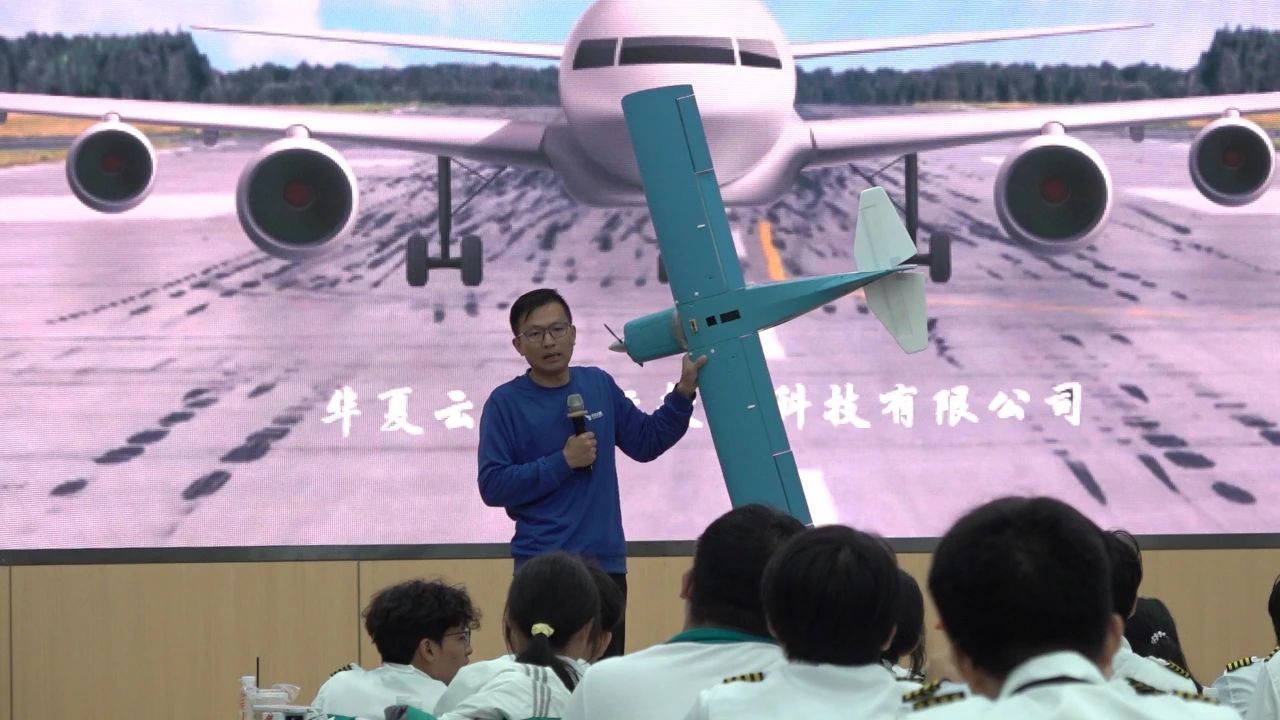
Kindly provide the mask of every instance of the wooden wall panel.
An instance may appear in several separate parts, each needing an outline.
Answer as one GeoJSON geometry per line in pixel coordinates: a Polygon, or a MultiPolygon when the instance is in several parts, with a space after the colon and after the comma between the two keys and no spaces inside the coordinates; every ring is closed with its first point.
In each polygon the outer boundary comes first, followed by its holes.
{"type": "Polygon", "coordinates": [[[11,625],[10,602],[10,585],[11,571],[9,567],[0,567],[0,720],[12,720],[11,663],[11,625]]]}
{"type": "Polygon", "coordinates": [[[356,657],[356,564],[352,562],[16,567],[12,569],[13,663],[13,716],[24,718],[129,718],[147,720],[173,717],[222,719],[234,716],[238,698],[238,676],[254,672],[255,656],[262,659],[262,685],[286,682],[303,686],[303,700],[308,702],[331,669],[329,657],[356,657]]]}
{"type": "Polygon", "coordinates": [[[1267,603],[1272,585],[1280,571],[1280,549],[1257,549],[1253,550],[1151,551],[1144,552],[1144,578],[1140,595],[1159,598],[1168,605],[1177,623],[1181,641],[1192,671],[1201,682],[1212,683],[1223,671],[1225,664],[1245,655],[1269,653],[1277,643],[1267,611],[1267,603]]]}
{"type": "Polygon", "coordinates": [[[684,573],[692,567],[692,557],[663,557],[659,558],[629,558],[626,652],[631,652],[664,642],[680,631],[684,623],[684,601],[679,598],[684,573]]]}
{"type": "MultiPolygon", "coordinates": [[[[140,720],[171,718],[175,709],[192,718],[226,718],[233,712],[238,675],[252,672],[255,654],[262,657],[265,684],[287,681],[302,685],[305,703],[334,668],[353,660],[372,668],[380,658],[365,636],[359,613],[376,590],[411,577],[438,577],[466,585],[484,616],[473,643],[475,660],[502,655],[501,614],[511,576],[510,559],[98,566],[0,566],[0,720],[33,717],[127,717],[140,720]],[[77,677],[77,693],[65,693],[66,677],[77,677]]],[[[1274,642],[1265,603],[1273,580],[1280,571],[1280,549],[1272,550],[1152,551],[1145,554],[1146,578],[1141,593],[1162,598],[1175,614],[1190,664],[1202,681],[1212,682],[1226,662],[1245,654],[1269,652],[1274,642]]],[[[679,598],[680,577],[691,565],[688,557],[631,559],[628,652],[666,640],[683,625],[683,603],[679,598]]],[[[929,655],[936,658],[949,652],[931,603],[926,599],[929,655]]],[[[925,587],[930,555],[902,554],[899,563],[925,587]]]]}

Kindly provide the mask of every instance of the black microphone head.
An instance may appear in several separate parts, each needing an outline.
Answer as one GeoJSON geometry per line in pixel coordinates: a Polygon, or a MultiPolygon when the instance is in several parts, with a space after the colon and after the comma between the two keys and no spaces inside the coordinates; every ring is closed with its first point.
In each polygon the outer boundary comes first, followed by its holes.
{"type": "Polygon", "coordinates": [[[574,393],[567,396],[567,407],[569,416],[582,415],[586,413],[585,405],[581,395],[574,393]]]}

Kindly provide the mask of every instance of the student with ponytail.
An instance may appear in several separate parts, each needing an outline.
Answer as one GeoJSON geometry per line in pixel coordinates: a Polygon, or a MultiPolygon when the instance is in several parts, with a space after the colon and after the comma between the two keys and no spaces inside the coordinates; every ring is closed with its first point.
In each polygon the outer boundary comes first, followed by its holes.
{"type": "Polygon", "coordinates": [[[435,707],[434,715],[441,720],[518,720],[559,717],[595,650],[599,635],[597,629],[601,605],[596,583],[586,565],[578,557],[558,552],[531,559],[516,571],[509,590],[504,618],[504,637],[510,654],[493,660],[472,663],[460,671],[435,707]]]}

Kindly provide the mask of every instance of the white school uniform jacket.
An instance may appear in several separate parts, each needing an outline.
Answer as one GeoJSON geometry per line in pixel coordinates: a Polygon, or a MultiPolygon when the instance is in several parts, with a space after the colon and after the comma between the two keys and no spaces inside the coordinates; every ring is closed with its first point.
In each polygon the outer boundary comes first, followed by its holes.
{"type": "MultiPolygon", "coordinates": [[[[440,720],[519,720],[560,718],[569,697],[569,691],[551,668],[517,662],[513,656],[508,655],[493,660],[471,663],[460,669],[446,692],[435,705],[433,714],[440,720]]],[[[584,661],[565,658],[581,678],[589,666],[584,661]]]]}
{"type": "Polygon", "coordinates": [[[407,698],[407,704],[429,713],[446,689],[444,684],[411,665],[386,663],[378,667],[367,671],[357,666],[334,674],[320,688],[311,706],[325,714],[373,720],[383,720],[385,707],[397,704],[398,698],[407,698]]]}
{"type": "Polygon", "coordinates": [[[1250,720],[1280,720],[1280,653],[1274,653],[1262,666],[1258,675],[1255,689],[1247,711],[1244,715],[1250,720]]]}
{"type": "Polygon", "coordinates": [[[782,650],[772,639],[727,629],[699,628],[679,633],[668,641],[625,656],[610,658],[594,664],[574,691],[563,716],[563,720],[682,720],[702,690],[721,683],[728,677],[769,670],[786,663],[782,650]]]}
{"type": "Polygon", "coordinates": [[[894,717],[900,712],[902,692],[898,684],[880,663],[852,666],[790,662],[773,670],[749,675],[708,689],[700,693],[685,720],[732,720],[796,718],[807,720],[877,720],[894,717]]]}
{"type": "Polygon", "coordinates": [[[967,720],[973,717],[994,720],[1240,720],[1237,712],[1195,694],[1170,694],[1145,686],[1141,692],[1132,692],[1120,687],[1118,681],[1107,681],[1095,663],[1074,652],[1056,652],[1039,656],[1020,665],[1007,677],[995,702],[979,698],[947,702],[935,697],[933,704],[912,708],[907,717],[923,720],[967,720]]]}
{"type": "Polygon", "coordinates": [[[1172,664],[1162,663],[1135,653],[1127,639],[1122,637],[1119,648],[1112,661],[1113,678],[1121,680],[1133,680],[1165,692],[1186,692],[1194,694],[1198,692],[1196,684],[1190,677],[1178,672],[1172,664]]]}
{"type": "Polygon", "coordinates": [[[1247,719],[1247,712],[1255,691],[1260,675],[1268,657],[1248,656],[1227,664],[1223,675],[1213,682],[1212,687],[1217,690],[1219,702],[1236,709],[1247,719]]]}

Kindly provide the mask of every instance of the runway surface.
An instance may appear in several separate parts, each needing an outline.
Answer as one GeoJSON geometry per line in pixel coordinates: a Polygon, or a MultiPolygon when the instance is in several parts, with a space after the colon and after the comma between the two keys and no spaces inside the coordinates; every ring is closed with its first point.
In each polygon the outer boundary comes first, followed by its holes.
{"type": "MultiPolygon", "coordinates": [[[[474,232],[485,241],[485,284],[464,288],[456,272],[434,271],[426,288],[409,288],[404,280],[403,245],[412,231],[435,237],[435,157],[375,149],[344,148],[361,182],[361,216],[354,237],[318,260],[290,264],[262,254],[244,237],[234,216],[234,183],[258,139],[237,137],[221,145],[161,151],[156,193],[142,206],[117,218],[95,215],[72,199],[60,163],[0,171],[0,382],[4,390],[0,445],[0,546],[13,549],[150,546],[498,542],[509,540],[512,525],[501,510],[482,506],[475,483],[478,411],[491,388],[525,368],[508,341],[507,304],[527,288],[558,287],[574,306],[578,363],[604,367],[650,411],[679,373],[677,358],[638,367],[608,350],[610,326],[671,304],[669,289],[656,281],[656,247],[644,209],[597,209],[576,205],[549,172],[509,170],[454,219],[455,237],[474,232]],[[409,387],[408,419],[422,434],[382,431],[387,404],[378,394],[409,387]],[[359,411],[344,438],[341,422],[324,422],[333,393],[346,385],[356,392],[359,411]]],[[[1278,190],[1244,209],[1219,208],[1198,197],[1187,175],[1187,137],[1171,135],[1134,144],[1118,133],[1084,133],[1109,164],[1118,191],[1110,228],[1098,246],[1057,258],[1038,257],[1008,242],[994,215],[991,187],[1001,158],[1017,143],[993,143],[921,156],[922,237],[941,229],[955,235],[954,279],[928,288],[931,340],[926,352],[906,357],[854,296],[788,324],[765,339],[773,380],[785,398],[812,403],[785,418],[816,520],[845,522],[891,536],[935,536],[973,504],[1004,494],[1047,493],[1071,502],[1103,524],[1142,533],[1242,533],[1280,530],[1280,407],[1278,190]],[[895,424],[878,397],[900,385],[916,387],[913,427],[895,424]],[[938,422],[935,394],[965,385],[972,420],[938,422]],[[1072,425],[1045,400],[1070,381],[1082,387],[1080,425],[1072,425]],[[988,408],[998,392],[1019,400],[1026,391],[1022,421],[988,408]],[[856,394],[856,425],[849,422],[847,389],[856,394]]],[[[731,219],[750,282],[850,270],[856,201],[879,162],[806,173],[791,193],[769,206],[734,209],[731,219]],[[768,221],[773,242],[762,244],[760,220],[768,221]]],[[[691,538],[729,506],[707,429],[701,426],[653,464],[619,461],[627,537],[634,540],[691,538]]],[[[874,177],[897,198],[903,189],[900,164],[874,177]]],[[[453,194],[458,203],[481,179],[457,168],[453,194]]]]}

